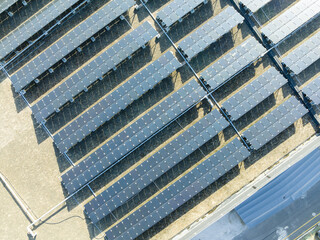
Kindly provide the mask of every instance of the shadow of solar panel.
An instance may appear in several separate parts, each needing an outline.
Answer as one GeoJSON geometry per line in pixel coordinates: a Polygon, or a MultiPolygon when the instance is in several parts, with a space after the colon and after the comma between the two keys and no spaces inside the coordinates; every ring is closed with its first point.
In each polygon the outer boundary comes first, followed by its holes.
{"type": "Polygon", "coordinates": [[[304,42],[298,47],[292,51],[285,57],[283,58],[283,62],[296,74],[300,73],[308,67],[319,59],[320,55],[320,32],[319,32],[314,35],[304,42]]]}
{"type": "Polygon", "coordinates": [[[242,5],[243,4],[247,7],[253,12],[256,12],[257,11],[271,1],[272,0],[241,0],[242,5]]]}
{"type": "Polygon", "coordinates": [[[317,105],[320,104],[320,77],[318,77],[315,79],[310,83],[301,90],[313,101],[313,103],[317,105]]]}
{"type": "MultiPolygon", "coordinates": [[[[94,199],[92,205],[90,201],[85,207],[86,212],[95,224],[99,219],[95,215],[102,211],[107,215],[120,206],[130,198],[142,190],[141,189],[150,184],[160,176],[170,169],[205,143],[228,126],[228,123],[217,110],[214,110],[177,137],[153,155],[151,156],[144,162],[135,168],[132,172],[138,173],[133,177],[133,174],[129,173],[123,178],[122,178],[94,199]],[[197,144],[190,144],[195,136],[202,136],[197,144]],[[111,208],[110,206],[112,201],[116,201],[120,203],[118,206],[114,205],[111,208]],[[110,207],[107,212],[105,208],[96,202],[102,203],[110,207]],[[220,122],[218,126],[214,125],[215,122],[220,122]],[[203,125],[210,125],[204,129],[203,125]],[[191,132],[195,132],[194,136],[191,132]],[[92,219],[91,216],[95,216],[92,219]]],[[[204,165],[200,167],[204,172],[204,165]]]]}
{"type": "Polygon", "coordinates": [[[142,96],[146,92],[151,89],[163,79],[169,75],[182,65],[178,61],[174,56],[172,52],[167,52],[158,59],[136,74],[123,84],[115,89],[104,98],[60,131],[54,136],[54,140],[59,150],[62,152],[66,151],[78,142],[82,140],[82,138],[74,138],[75,133],[78,129],[83,133],[83,137],[87,136],[93,131],[129,105],[135,100],[142,96]],[[94,124],[92,130],[86,126],[90,123],[94,124]],[[80,121],[86,116],[86,121],[80,121]]]}
{"type": "Polygon", "coordinates": [[[246,136],[254,149],[258,149],[260,148],[275,137],[308,112],[306,108],[293,96],[286,101],[267,115],[252,126],[244,132],[244,136],[246,136]]]}
{"type": "Polygon", "coordinates": [[[194,79],[176,92],[169,96],[138,119],[127,127],[121,132],[98,149],[85,159],[62,176],[62,182],[70,194],[83,186],[100,173],[118,161],[130,151],[146,140],[185,110],[199,101],[206,95],[204,91],[195,80],[194,79]],[[184,105],[186,107],[181,107],[181,102],[186,101],[186,99],[191,99],[190,104],[184,105]],[[167,120],[158,122],[158,126],[156,125],[157,119],[163,119],[163,118],[167,120]],[[132,142],[132,137],[136,137],[137,142],[132,142]],[[85,176],[88,172],[93,176],[85,176]],[[155,126],[154,130],[151,129],[155,126]]]}
{"type": "Polygon", "coordinates": [[[62,92],[56,88],[49,93],[35,104],[32,108],[33,113],[38,122],[42,122],[49,116],[59,109],[62,105],[73,99],[67,98],[67,93],[74,97],[94,82],[100,77],[111,70],[149,41],[157,35],[157,31],[152,27],[150,23],[146,21],[138,27],[100,54],[89,61],[86,65],[69,76],[59,87],[66,85],[69,86],[66,91],[62,92]],[[139,42],[135,48],[131,48],[129,44],[131,42],[139,42]],[[40,107],[41,102],[45,101],[47,101],[43,108],[40,107]],[[103,64],[99,66],[97,61],[102,60],[103,64]],[[58,104],[54,105],[54,100],[59,100],[58,104]],[[120,56],[122,51],[126,55],[120,56]],[[121,51],[116,50],[118,47],[121,51]]]}
{"type": "Polygon", "coordinates": [[[228,32],[234,27],[243,22],[243,18],[233,7],[229,7],[216,16],[208,21],[195,31],[179,43],[179,48],[185,55],[188,60],[189,60],[205,49],[210,45],[216,41],[221,37],[228,32]]]}
{"type": "Polygon", "coordinates": [[[275,43],[277,43],[283,39],[291,33],[301,27],[305,23],[316,16],[318,16],[320,12],[320,2],[317,0],[301,0],[287,10],[279,16],[264,27],[260,30],[275,43]]]}
{"type": "MultiPolygon", "coordinates": [[[[114,239],[118,240],[123,239],[132,239],[128,233],[135,228],[134,235],[135,238],[148,229],[135,227],[144,222],[148,222],[148,228],[151,227],[190,199],[204,188],[205,188],[216,180],[214,172],[213,175],[209,169],[206,173],[199,169],[201,169],[205,162],[218,162],[213,159],[218,157],[214,154],[199,165],[183,176],[161,192],[155,197],[143,205],[137,210],[105,233],[108,239],[114,239]],[[152,211],[149,216],[142,215],[140,209],[148,209],[152,211]],[[180,191],[176,192],[175,190],[171,191],[171,189],[176,187],[180,185],[180,191]],[[161,199],[166,199],[167,202],[159,201],[159,195],[165,196],[161,199]]],[[[238,139],[235,139],[219,151],[223,157],[220,161],[221,163],[214,167],[221,167],[222,171],[221,175],[225,174],[226,172],[249,156],[250,154],[238,139]],[[238,161],[234,160],[233,155],[241,156],[238,161]],[[224,164],[228,166],[223,167],[224,164]]]]}
{"type": "MultiPolygon", "coordinates": [[[[102,7],[95,12],[70,31],[68,32],[47,48],[28,62],[21,68],[18,70],[10,77],[16,92],[18,92],[40,75],[84,42],[101,29],[106,26],[117,18],[131,7],[135,5],[135,0],[113,0],[102,7]],[[90,31],[86,30],[90,27],[90,31]],[[39,60],[41,64],[38,64],[39,60]]],[[[96,65],[100,66],[102,63],[101,61],[96,65]]]]}
{"type": "Polygon", "coordinates": [[[55,0],[52,1],[41,9],[31,17],[16,28],[12,31],[6,36],[0,40],[0,59],[4,58],[8,54],[15,49],[48,24],[73,5],[79,1],[77,0],[55,0]]]}
{"type": "Polygon", "coordinates": [[[212,89],[216,89],[218,88],[231,77],[254,60],[265,51],[265,48],[256,40],[252,36],[250,38],[237,47],[209,66],[206,70],[201,73],[202,77],[208,82],[212,89]]]}
{"type": "Polygon", "coordinates": [[[222,105],[227,111],[231,116],[233,120],[237,120],[265,99],[272,94],[278,89],[282,87],[288,81],[273,67],[272,67],[264,73],[234,95],[227,100],[222,105]]]}
{"type": "Polygon", "coordinates": [[[171,25],[172,25],[194,9],[198,6],[203,3],[207,3],[207,0],[174,0],[163,8],[163,9],[159,11],[156,18],[160,23],[167,31],[169,30],[171,25]]]}

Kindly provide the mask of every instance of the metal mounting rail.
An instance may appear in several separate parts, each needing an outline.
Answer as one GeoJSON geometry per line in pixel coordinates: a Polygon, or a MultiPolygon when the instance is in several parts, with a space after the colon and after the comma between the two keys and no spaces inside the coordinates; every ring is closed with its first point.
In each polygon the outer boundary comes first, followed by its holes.
{"type": "MultiPolygon", "coordinates": [[[[288,69],[284,67],[281,61],[277,55],[275,51],[281,42],[282,42],[306,24],[310,22],[310,21],[307,22],[276,44],[273,43],[268,37],[261,33],[254,23],[252,19],[251,20],[252,13],[243,7],[239,2],[239,0],[229,0],[234,6],[239,13],[244,17],[245,21],[250,29],[258,40],[268,51],[268,55],[282,75],[287,79],[290,87],[293,91],[295,95],[300,101],[308,110],[308,112],[313,121],[318,128],[320,127],[320,120],[316,113],[316,112],[312,105],[306,96],[302,92],[297,85],[293,77],[293,74],[290,73],[288,69]]],[[[311,20],[314,18],[310,19],[311,20]]]]}
{"type": "Polygon", "coordinates": [[[212,91],[209,91],[209,90],[206,85],[203,81],[198,75],[192,67],[189,62],[177,47],[162,26],[158,21],[153,15],[146,5],[143,0],[140,0],[141,3],[147,11],[148,13],[154,21],[159,27],[170,42],[171,44],[183,59],[194,75],[200,84],[207,93],[207,97],[208,101],[213,101],[216,106],[219,110],[220,112],[229,123],[236,133],[246,148],[250,151],[252,150],[248,143],[240,133],[237,129],[228,115],[224,109],[223,109],[212,95],[212,91]]]}

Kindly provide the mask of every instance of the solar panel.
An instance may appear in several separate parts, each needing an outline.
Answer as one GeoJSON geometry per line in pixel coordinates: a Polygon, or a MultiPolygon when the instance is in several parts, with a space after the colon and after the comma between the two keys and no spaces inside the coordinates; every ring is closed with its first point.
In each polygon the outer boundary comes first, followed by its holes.
{"type": "Polygon", "coordinates": [[[318,77],[310,83],[305,87],[301,90],[313,101],[313,103],[317,105],[320,104],[320,77],[318,77]]]}
{"type": "Polygon", "coordinates": [[[81,69],[76,71],[72,74],[61,84],[32,106],[32,110],[35,117],[38,122],[42,122],[53,113],[66,103],[89,86],[104,74],[111,70],[120,63],[157,35],[157,31],[153,28],[149,22],[145,22],[110,47],[86,63],[81,69]]]}
{"type": "Polygon", "coordinates": [[[174,0],[166,6],[161,10],[158,13],[156,18],[160,23],[167,31],[169,30],[171,25],[172,25],[179,20],[184,16],[193,10],[198,6],[203,3],[207,3],[207,0],[174,0]]]}
{"type": "Polygon", "coordinates": [[[11,75],[11,80],[16,92],[20,91],[37,77],[79,46],[102,28],[109,24],[130,8],[135,5],[135,0],[114,0],[106,4],[64,35],[38,55],[25,64],[24,66],[11,75]],[[90,31],[85,30],[86,27],[90,28],[90,31]],[[41,62],[41,64],[37,64],[37,62],[41,62]]]}
{"type": "Polygon", "coordinates": [[[143,189],[143,188],[151,183],[156,179],[181,161],[228,126],[228,123],[217,110],[214,110],[169,143],[141,164],[106,190],[85,206],[86,212],[94,224],[101,219],[96,215],[105,217],[107,215],[143,189]],[[194,136],[193,133],[202,137],[198,143],[193,141],[194,136]],[[210,125],[207,127],[203,127],[206,125],[210,125]],[[218,125],[213,124],[218,122],[218,125]],[[101,212],[105,213],[102,216],[101,212]],[[112,204],[116,202],[119,204],[112,204]]]}
{"type": "Polygon", "coordinates": [[[287,10],[279,16],[264,27],[260,30],[275,43],[277,43],[294,31],[299,28],[305,23],[316,16],[320,14],[320,2],[317,0],[301,0],[287,10]]]}
{"type": "Polygon", "coordinates": [[[242,3],[247,7],[253,12],[256,12],[257,11],[271,1],[272,0],[241,0],[240,2],[242,3]]]}
{"type": "Polygon", "coordinates": [[[303,116],[308,112],[306,108],[293,96],[286,101],[267,115],[252,126],[244,132],[244,136],[246,136],[254,149],[258,149],[260,148],[275,137],[281,132],[286,129],[297,120],[303,116]]]}
{"type": "Polygon", "coordinates": [[[41,9],[31,17],[16,28],[12,31],[6,36],[0,40],[0,59],[4,58],[8,54],[44,27],[73,5],[79,1],[77,0],[56,0],[52,1],[41,9]]]}
{"type": "Polygon", "coordinates": [[[304,42],[298,47],[292,51],[285,57],[283,58],[283,62],[296,74],[300,73],[308,67],[319,59],[320,55],[320,32],[319,32],[314,35],[304,42]]]}
{"type": "Polygon", "coordinates": [[[223,169],[221,173],[223,175],[232,168],[249,156],[249,152],[238,139],[235,139],[228,144],[182,177],[143,205],[137,210],[106,232],[106,238],[116,240],[125,239],[133,239],[141,234],[148,229],[189,200],[196,194],[219,178],[214,169],[210,169],[206,171],[200,170],[206,164],[211,163],[213,168],[221,168],[223,169]],[[142,214],[147,209],[152,212],[148,215],[142,214]],[[139,228],[140,225],[148,226],[144,228],[139,228]],[[238,156],[238,160],[234,160],[234,156],[238,156]],[[179,191],[174,190],[179,188],[179,191]]]}
{"type": "Polygon", "coordinates": [[[182,65],[179,62],[175,57],[172,52],[167,52],[158,59],[132,77],[127,81],[115,89],[104,98],[84,113],[61,130],[54,136],[54,140],[59,150],[62,152],[66,151],[82,139],[122,110],[124,109],[130,104],[169,75],[182,65]],[[76,134],[78,130],[81,131],[81,138],[77,138],[76,134]],[[88,127],[91,123],[95,126],[92,129],[88,127]]]}
{"type": "Polygon", "coordinates": [[[273,67],[272,67],[264,73],[234,95],[227,100],[222,105],[227,111],[231,116],[233,120],[237,120],[269,96],[278,89],[282,87],[288,81],[273,67]]]}
{"type": "Polygon", "coordinates": [[[253,38],[255,37],[250,37],[250,38],[234,49],[229,52],[221,58],[209,66],[206,70],[201,73],[202,77],[208,82],[212,89],[216,89],[219,87],[232,76],[247,65],[254,60],[263,53],[264,53],[265,49],[258,41],[253,38]]]}
{"type": "Polygon", "coordinates": [[[11,6],[19,0],[2,0],[0,3],[0,13],[4,12],[6,10],[11,6]]]}
{"type": "Polygon", "coordinates": [[[84,185],[101,172],[116,162],[142,142],[149,138],[153,134],[179,115],[181,113],[200,100],[206,95],[204,91],[195,80],[193,80],[177,91],[165,98],[165,99],[127,127],[93,153],[62,176],[62,183],[70,194],[84,185]]]}
{"type": "Polygon", "coordinates": [[[228,7],[218,15],[208,21],[185,39],[179,43],[179,49],[185,54],[187,59],[189,60],[205,49],[214,42],[220,38],[220,37],[228,32],[234,27],[242,22],[244,18],[232,7],[228,7]]]}

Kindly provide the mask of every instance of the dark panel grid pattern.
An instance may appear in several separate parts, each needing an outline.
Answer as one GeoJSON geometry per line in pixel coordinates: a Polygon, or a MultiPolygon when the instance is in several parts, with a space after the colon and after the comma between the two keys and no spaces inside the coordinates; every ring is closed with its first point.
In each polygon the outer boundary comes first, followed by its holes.
{"type": "Polygon", "coordinates": [[[171,25],[178,21],[187,14],[192,11],[198,6],[203,3],[207,3],[209,1],[207,0],[174,0],[166,6],[159,12],[158,13],[156,18],[160,23],[167,31],[169,30],[171,25]]]}
{"type": "Polygon", "coordinates": [[[246,136],[254,149],[258,149],[260,148],[286,129],[297,120],[304,116],[308,112],[306,108],[294,97],[290,97],[290,98],[263,118],[256,123],[243,133],[245,137],[246,136]]]}
{"type": "Polygon", "coordinates": [[[192,80],[178,91],[167,97],[160,103],[146,113],[98,149],[87,157],[81,162],[75,166],[62,176],[62,182],[69,193],[72,193],[83,186],[100,173],[116,162],[142,142],[146,140],[153,134],[163,127],[181,113],[202,99],[206,94],[196,81],[192,80]]]}
{"type": "Polygon", "coordinates": [[[61,130],[54,136],[54,140],[59,150],[62,152],[66,151],[92,132],[104,123],[109,120],[135,100],[151,89],[163,79],[169,75],[182,65],[179,62],[175,57],[172,52],[168,52],[125,82],[92,107],[61,130]]]}
{"type": "Polygon", "coordinates": [[[301,90],[313,101],[313,103],[317,105],[320,104],[320,77],[318,77],[310,83],[305,87],[301,90]]]}
{"type": "Polygon", "coordinates": [[[51,2],[45,6],[26,21],[12,31],[0,41],[0,59],[4,58],[8,54],[15,49],[48,24],[73,5],[79,1],[77,0],[56,0],[51,2]]]}
{"type": "Polygon", "coordinates": [[[155,197],[150,200],[137,210],[106,232],[106,238],[109,240],[123,240],[134,239],[148,229],[167,216],[172,212],[185,203],[198,193],[218,179],[250,155],[249,151],[246,149],[238,139],[234,139],[234,140],[218,151],[178,180],[164,190],[155,197]]]}
{"type": "Polygon", "coordinates": [[[157,35],[157,31],[153,28],[149,22],[145,22],[117,42],[84,65],[82,68],[72,74],[61,84],[32,106],[32,111],[37,121],[42,122],[48,117],[56,111],[59,111],[59,108],[69,101],[72,101],[73,98],[102,76],[106,73],[113,69],[119,64],[147,43],[157,35]]]}
{"type": "Polygon", "coordinates": [[[300,27],[309,20],[314,17],[320,13],[320,2],[317,0],[301,0],[283,13],[260,30],[267,36],[275,43],[277,43],[294,31],[300,27]]]}
{"type": "Polygon", "coordinates": [[[216,89],[231,77],[254,60],[263,53],[265,52],[265,49],[255,38],[251,37],[250,38],[229,52],[224,56],[214,63],[201,73],[201,76],[206,80],[213,90],[216,89]]]}
{"type": "Polygon", "coordinates": [[[283,57],[283,62],[296,74],[300,73],[308,67],[319,59],[320,55],[320,32],[318,32],[306,41],[304,42],[298,47],[292,51],[284,58],[283,57]]]}
{"type": "Polygon", "coordinates": [[[135,5],[135,0],[113,0],[105,5],[64,35],[38,55],[28,62],[10,77],[16,92],[20,91],[37,77],[43,73],[52,66],[83,43],[93,35],[97,33],[101,29],[106,26],[117,18],[131,7],[135,5]]]}
{"type": "Polygon", "coordinates": [[[215,136],[229,125],[229,124],[216,109],[203,118],[173,140],[125,176],[102,193],[85,206],[86,212],[93,223],[96,223],[121,205],[133,196],[138,193],[146,186],[150,184],[197,149],[215,136]]]}
{"type": "Polygon", "coordinates": [[[179,43],[179,48],[185,55],[188,60],[192,59],[195,56],[199,53],[204,50],[210,45],[216,41],[221,37],[228,32],[234,27],[243,22],[243,17],[232,7],[229,7],[216,16],[208,21],[185,39],[179,43]]]}
{"type": "Polygon", "coordinates": [[[241,0],[240,2],[250,9],[252,12],[256,12],[257,11],[271,1],[272,0],[241,0]]]}
{"type": "Polygon", "coordinates": [[[265,99],[272,94],[278,89],[288,82],[276,69],[272,67],[256,79],[227,100],[222,105],[232,117],[232,120],[237,120],[250,110],[256,106],[265,99]]]}

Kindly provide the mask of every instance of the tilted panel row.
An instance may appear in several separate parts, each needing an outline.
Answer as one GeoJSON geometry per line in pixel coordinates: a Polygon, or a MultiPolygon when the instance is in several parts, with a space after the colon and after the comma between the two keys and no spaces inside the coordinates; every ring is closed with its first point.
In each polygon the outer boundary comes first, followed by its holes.
{"type": "Polygon", "coordinates": [[[156,18],[160,23],[166,30],[169,30],[170,26],[172,25],[194,9],[198,6],[203,3],[207,3],[207,0],[174,0],[166,6],[159,12],[158,13],[156,18]]]}
{"type": "Polygon", "coordinates": [[[4,12],[6,10],[11,6],[19,0],[2,0],[0,3],[0,13],[4,12]]]}
{"type": "Polygon", "coordinates": [[[61,152],[66,151],[92,132],[104,123],[109,120],[135,100],[151,89],[163,79],[169,75],[182,65],[179,62],[175,57],[172,52],[168,52],[135,75],[127,81],[115,89],[104,98],[88,110],[57,133],[54,137],[54,141],[61,152]]]}
{"type": "Polygon", "coordinates": [[[204,50],[210,45],[216,41],[221,37],[243,21],[244,18],[232,7],[229,7],[223,11],[219,14],[207,22],[186,38],[179,43],[179,49],[184,53],[185,57],[189,60],[191,59],[199,53],[204,50]]]}
{"type": "Polygon", "coordinates": [[[48,24],[73,5],[79,1],[77,0],[55,0],[52,1],[37,12],[2,39],[0,41],[0,59],[4,58],[8,54],[30,38],[32,36],[48,24]]]}
{"type": "Polygon", "coordinates": [[[272,67],[264,73],[234,95],[222,104],[222,108],[223,106],[231,116],[232,120],[237,120],[273,93],[287,83],[287,80],[273,67],[272,67]]]}
{"type": "Polygon", "coordinates": [[[277,43],[294,31],[300,27],[309,20],[316,16],[320,14],[320,2],[317,0],[301,0],[283,13],[278,17],[261,29],[261,31],[267,36],[275,43],[277,43]]]}
{"type": "Polygon", "coordinates": [[[211,139],[228,126],[228,122],[224,119],[220,113],[215,109],[203,118],[173,140],[157,152],[151,156],[145,161],[98,196],[85,206],[85,210],[92,222],[96,223],[117,208],[125,203],[129,199],[169,170],[201,146],[211,139]]]}
{"type": "Polygon", "coordinates": [[[313,101],[313,103],[317,105],[320,104],[320,77],[318,77],[310,83],[305,87],[301,90],[313,101]]]}
{"type": "Polygon", "coordinates": [[[221,85],[231,77],[258,57],[265,52],[265,48],[256,40],[252,36],[250,38],[234,49],[227,53],[227,54],[211,65],[204,71],[200,75],[206,80],[213,90],[217,88],[221,85]]]}
{"type": "Polygon", "coordinates": [[[89,61],[80,69],[69,75],[65,81],[32,106],[32,110],[35,117],[38,122],[41,122],[56,111],[59,111],[59,108],[72,99],[98,79],[111,70],[147,43],[157,35],[157,31],[153,28],[149,22],[144,22],[144,23],[122,38],[117,42],[89,61]]]}
{"type": "Polygon", "coordinates": [[[304,42],[298,47],[292,51],[284,58],[283,57],[283,62],[296,74],[300,73],[320,58],[320,31],[314,35],[310,38],[304,42]]]}
{"type": "Polygon", "coordinates": [[[161,102],[128,126],[114,137],[62,176],[62,180],[63,184],[69,193],[72,193],[89,182],[99,174],[117,162],[141,143],[145,141],[171,121],[175,119],[180,114],[199,101],[205,96],[205,92],[194,79],[177,91],[167,97],[161,102]]]}
{"type": "Polygon", "coordinates": [[[272,0],[241,0],[240,2],[243,4],[253,12],[256,12],[257,11],[271,1],[272,0]]]}
{"type": "Polygon", "coordinates": [[[11,80],[16,92],[19,92],[36,78],[56,63],[83,43],[93,35],[113,21],[135,4],[135,0],[113,0],[102,7],[56,41],[38,55],[33,58],[11,76],[11,80]]]}
{"type": "Polygon", "coordinates": [[[207,187],[245,159],[251,154],[249,152],[238,139],[234,139],[234,140],[218,151],[182,177],[143,205],[108,231],[106,233],[107,240],[123,240],[134,239],[150,228],[189,200],[198,193],[207,187]]]}
{"type": "Polygon", "coordinates": [[[244,132],[244,136],[248,138],[249,141],[254,149],[258,149],[260,148],[286,129],[297,120],[303,116],[308,112],[306,108],[294,97],[290,97],[290,98],[263,118],[256,123],[244,132]]]}

